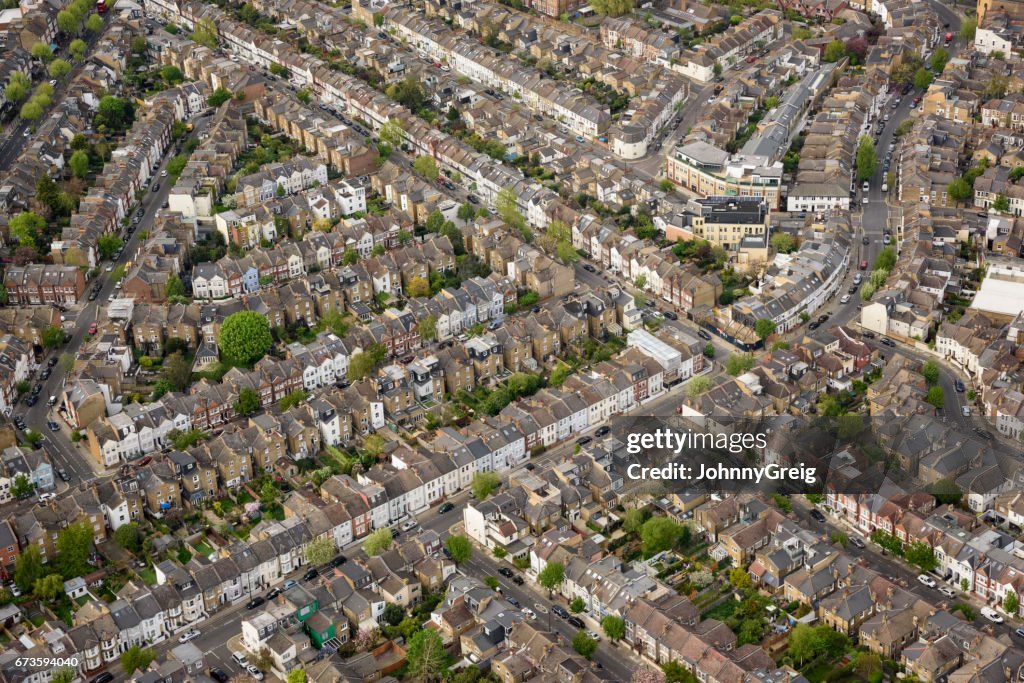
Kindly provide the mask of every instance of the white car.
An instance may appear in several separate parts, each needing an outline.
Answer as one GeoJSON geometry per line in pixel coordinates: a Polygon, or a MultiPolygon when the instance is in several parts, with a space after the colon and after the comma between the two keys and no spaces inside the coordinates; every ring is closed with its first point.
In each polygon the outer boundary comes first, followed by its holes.
{"type": "Polygon", "coordinates": [[[849,302],[851,298],[849,294],[846,294],[841,297],[840,302],[841,304],[845,304],[849,302]]]}
{"type": "Polygon", "coordinates": [[[986,606],[981,608],[980,613],[987,619],[995,623],[1003,623],[1004,620],[1002,616],[990,607],[986,606]]]}
{"type": "Polygon", "coordinates": [[[528,619],[532,620],[536,619],[536,614],[531,608],[526,607],[521,609],[521,611],[528,619]]]}
{"type": "Polygon", "coordinates": [[[264,680],[264,673],[254,666],[250,664],[246,667],[246,671],[255,679],[258,681],[264,680]]]}
{"type": "Polygon", "coordinates": [[[948,587],[943,587],[939,588],[939,592],[945,596],[949,598],[955,598],[956,595],[954,591],[948,587]]]}
{"type": "Polygon", "coordinates": [[[586,633],[588,637],[595,641],[600,641],[601,639],[600,635],[594,631],[588,630],[586,633]]]}
{"type": "Polygon", "coordinates": [[[40,502],[45,502],[55,498],[56,496],[54,493],[49,492],[45,493],[41,493],[38,498],[40,502]]]}
{"type": "Polygon", "coordinates": [[[401,529],[403,532],[407,532],[411,530],[416,528],[419,524],[414,520],[410,519],[401,525],[401,529]]]}
{"type": "Polygon", "coordinates": [[[922,574],[917,576],[918,582],[930,588],[935,588],[937,585],[935,581],[930,577],[924,574],[922,574]]]}
{"type": "Polygon", "coordinates": [[[232,652],[232,658],[240,667],[244,668],[249,665],[246,655],[238,652],[232,652]]]}
{"type": "Polygon", "coordinates": [[[179,638],[179,643],[186,643],[200,636],[201,632],[198,630],[192,629],[182,634],[179,638]]]}

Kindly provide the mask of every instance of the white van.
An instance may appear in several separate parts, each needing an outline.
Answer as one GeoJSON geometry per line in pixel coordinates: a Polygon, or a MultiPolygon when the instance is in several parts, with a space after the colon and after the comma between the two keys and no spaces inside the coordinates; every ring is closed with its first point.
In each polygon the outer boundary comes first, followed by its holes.
{"type": "Polygon", "coordinates": [[[888,191],[888,187],[887,182],[883,182],[881,186],[881,190],[884,194],[888,191]]]}

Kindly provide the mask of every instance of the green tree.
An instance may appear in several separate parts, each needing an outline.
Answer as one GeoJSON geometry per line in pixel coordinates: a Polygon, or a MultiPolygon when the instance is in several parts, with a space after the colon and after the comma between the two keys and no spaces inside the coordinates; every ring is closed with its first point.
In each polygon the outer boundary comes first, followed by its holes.
{"type": "Polygon", "coordinates": [[[398,83],[394,83],[386,88],[386,94],[394,100],[407,108],[411,111],[416,112],[420,110],[423,106],[426,98],[426,93],[421,83],[414,77],[410,75],[398,83]]]}
{"type": "Polygon", "coordinates": [[[404,128],[400,119],[390,118],[382,125],[379,135],[379,139],[393,147],[399,147],[404,140],[404,128]]]}
{"type": "Polygon", "coordinates": [[[87,47],[86,43],[80,39],[75,39],[70,44],[68,50],[73,61],[79,62],[84,58],[87,47]]]}
{"type": "Polygon", "coordinates": [[[874,174],[877,168],[877,154],[872,139],[865,135],[860,138],[856,154],[856,165],[858,181],[863,182],[869,180],[874,174]]]}
{"type": "Polygon", "coordinates": [[[469,560],[472,554],[472,546],[469,540],[465,535],[450,535],[446,540],[445,544],[452,561],[459,565],[463,564],[469,560]]]}
{"type": "Polygon", "coordinates": [[[930,85],[933,79],[932,73],[922,67],[917,69],[914,73],[913,82],[914,87],[920,90],[926,90],[930,85]]]}
{"type": "Polygon", "coordinates": [[[806,624],[798,624],[789,634],[789,654],[803,666],[804,662],[814,659],[820,656],[838,656],[844,652],[849,645],[849,640],[847,636],[827,626],[812,627],[806,624]]]}
{"type": "Polygon", "coordinates": [[[565,576],[565,568],[561,563],[555,562],[548,562],[542,570],[537,574],[537,581],[540,585],[548,590],[549,595],[563,583],[565,576]]]}
{"type": "Polygon", "coordinates": [[[307,675],[303,668],[299,667],[289,672],[287,678],[287,683],[307,683],[307,675]]]}
{"type": "Polygon", "coordinates": [[[1012,591],[1008,591],[1003,600],[1003,609],[1010,615],[1014,617],[1018,616],[1020,606],[1020,602],[1017,594],[1012,591]]]}
{"type": "Polygon", "coordinates": [[[56,544],[57,557],[56,563],[64,577],[69,579],[90,573],[91,569],[88,561],[93,549],[93,535],[91,527],[85,521],[64,527],[58,534],[56,544]]]}
{"type": "Polygon", "coordinates": [[[86,151],[80,150],[73,152],[69,160],[69,167],[73,175],[78,178],[85,178],[88,173],[90,164],[89,155],[86,151]]]}
{"type": "Polygon", "coordinates": [[[69,10],[65,9],[58,12],[56,18],[58,30],[67,35],[77,35],[81,25],[80,19],[76,14],[69,10]]]}
{"type": "Polygon", "coordinates": [[[966,41],[974,40],[978,24],[977,19],[972,17],[968,17],[961,22],[961,27],[959,33],[960,38],[966,41]]]}
{"type": "Polygon", "coordinates": [[[755,331],[758,337],[763,340],[770,336],[776,332],[777,326],[775,322],[767,318],[763,318],[756,321],[755,326],[755,331]]]}
{"type": "Polygon", "coordinates": [[[771,245],[778,253],[790,253],[794,251],[796,247],[795,241],[793,237],[787,233],[783,232],[776,232],[771,239],[771,245]]]}
{"type": "Polygon", "coordinates": [[[927,385],[934,385],[938,384],[940,377],[940,369],[937,363],[933,360],[929,360],[922,364],[920,373],[925,378],[927,385]]]}
{"type": "Polygon", "coordinates": [[[634,7],[633,0],[590,0],[590,5],[593,10],[600,15],[605,16],[616,17],[621,16],[632,11],[634,7]]]}
{"type": "Polygon", "coordinates": [[[354,248],[349,248],[344,251],[342,258],[343,265],[352,265],[356,263],[359,259],[359,254],[354,248]]]}
{"type": "Polygon", "coordinates": [[[674,521],[666,517],[656,516],[646,521],[639,530],[644,554],[650,556],[673,547],[682,533],[682,527],[674,521]]]}
{"type": "Polygon", "coordinates": [[[129,676],[136,671],[145,671],[155,658],[155,652],[151,649],[142,649],[138,645],[134,645],[120,655],[120,662],[125,673],[129,676]]]}
{"type": "Polygon", "coordinates": [[[712,383],[711,379],[703,375],[690,379],[685,388],[687,395],[691,397],[698,397],[712,387],[712,383]]]}
{"type": "Polygon", "coordinates": [[[167,356],[163,363],[161,370],[162,376],[171,386],[176,391],[185,391],[191,383],[191,366],[186,358],[179,350],[167,356]]]}
{"type": "Polygon", "coordinates": [[[582,656],[588,659],[592,657],[597,648],[598,642],[586,634],[585,630],[578,630],[572,640],[572,644],[575,651],[582,656]]]}
{"type": "Polygon", "coordinates": [[[490,471],[476,473],[473,478],[471,484],[472,491],[476,499],[481,501],[485,500],[495,491],[501,486],[501,480],[498,474],[490,471]]]}
{"type": "Polygon", "coordinates": [[[623,530],[627,533],[637,533],[648,517],[646,511],[641,508],[630,508],[624,512],[622,526],[623,530]]]}
{"type": "Polygon", "coordinates": [[[408,642],[406,660],[408,664],[407,673],[412,680],[421,681],[425,683],[443,680],[447,672],[447,657],[442,639],[435,629],[421,629],[415,633],[408,642]]]}
{"type": "Polygon", "coordinates": [[[233,96],[230,91],[222,87],[218,87],[210,97],[208,98],[207,103],[210,107],[218,107],[230,100],[233,96]]]}
{"type": "Polygon", "coordinates": [[[22,211],[9,220],[8,229],[10,236],[19,244],[23,246],[35,246],[37,240],[46,227],[46,222],[43,217],[35,213],[22,211]]]}
{"type": "Polygon", "coordinates": [[[904,559],[911,564],[919,568],[923,572],[928,572],[933,570],[939,565],[933,550],[928,544],[918,541],[906,546],[904,550],[904,559]]]}
{"type": "Polygon", "coordinates": [[[936,74],[941,74],[950,57],[948,52],[943,47],[937,47],[932,54],[929,61],[932,71],[936,74]]]}
{"type": "Polygon", "coordinates": [[[211,19],[204,17],[195,25],[195,30],[191,35],[191,39],[195,42],[205,46],[212,50],[217,48],[218,44],[218,32],[215,24],[211,19]]]}
{"type": "Polygon", "coordinates": [[[610,614],[603,617],[601,623],[602,629],[607,637],[614,641],[621,640],[625,634],[625,621],[620,617],[610,614]]]}
{"type": "Polygon", "coordinates": [[[824,52],[823,59],[826,62],[836,62],[845,57],[846,55],[846,48],[844,44],[841,40],[834,40],[827,44],[824,52]]]}
{"type": "Polygon", "coordinates": [[[11,75],[5,88],[4,93],[5,99],[11,102],[16,103],[20,102],[27,97],[31,88],[31,82],[27,75],[20,71],[14,71],[11,75]]]}
{"type": "Polygon", "coordinates": [[[665,683],[697,683],[697,678],[687,669],[677,661],[672,660],[661,665],[662,672],[665,674],[665,683]]]}
{"type": "Polygon", "coordinates": [[[579,613],[583,612],[586,607],[586,603],[581,597],[577,596],[570,601],[569,605],[570,611],[575,613],[579,613]]]}
{"type": "Polygon", "coordinates": [[[90,15],[85,24],[86,30],[92,34],[96,34],[103,30],[104,22],[102,17],[95,13],[90,15]]]}
{"type": "Polygon", "coordinates": [[[437,316],[430,314],[419,320],[417,324],[417,329],[422,340],[426,342],[432,341],[436,339],[436,332],[437,316]]]}
{"type": "Polygon", "coordinates": [[[929,388],[925,401],[932,405],[937,409],[943,409],[945,401],[943,388],[939,386],[933,386],[929,388]]]}
{"type": "Polygon", "coordinates": [[[30,100],[22,105],[21,109],[19,111],[19,118],[29,121],[35,121],[41,118],[44,113],[44,108],[38,101],[30,100]]]}
{"type": "Polygon", "coordinates": [[[38,599],[51,601],[56,599],[59,594],[63,592],[63,580],[59,574],[50,574],[34,581],[32,593],[38,599]]]}
{"type": "Polygon", "coordinates": [[[66,339],[66,334],[62,328],[58,326],[52,325],[44,329],[42,333],[42,338],[43,346],[48,349],[52,349],[57,347],[64,343],[66,339]]]}
{"type": "Polygon", "coordinates": [[[335,554],[336,548],[332,537],[328,536],[315,538],[305,546],[305,552],[307,563],[313,566],[321,566],[326,564],[332,560],[335,554]]]}
{"type": "Polygon", "coordinates": [[[56,671],[51,678],[50,683],[72,683],[76,677],[76,671],[69,667],[64,667],[56,671]]]}
{"type": "Polygon", "coordinates": [[[737,376],[747,372],[754,366],[754,359],[752,354],[740,354],[734,353],[726,360],[726,369],[727,373],[733,376],[737,376]]]}
{"type": "Polygon", "coordinates": [[[1002,193],[998,193],[991,206],[992,209],[998,212],[1004,213],[1009,212],[1010,208],[1009,200],[1006,195],[1002,193]]]}
{"type": "Polygon", "coordinates": [[[35,582],[45,574],[39,547],[34,544],[29,544],[16,560],[13,576],[14,582],[21,592],[26,594],[31,592],[35,582]]]}
{"type": "Polygon", "coordinates": [[[116,132],[125,131],[134,121],[134,107],[129,100],[107,95],[100,99],[94,121],[97,127],[101,127],[116,132]]]}
{"type": "Polygon", "coordinates": [[[751,588],[753,584],[752,580],[746,570],[742,567],[734,567],[729,573],[729,582],[738,590],[745,591],[751,588]]]}
{"type": "Polygon", "coordinates": [[[116,252],[124,245],[123,240],[115,234],[109,233],[100,236],[97,240],[97,246],[101,259],[106,260],[111,259],[116,252]]]}
{"type": "Polygon", "coordinates": [[[66,61],[62,59],[54,59],[49,65],[47,69],[49,76],[53,79],[60,79],[67,75],[71,70],[71,65],[66,61]]]}
{"type": "Polygon", "coordinates": [[[472,221],[476,215],[476,209],[473,204],[467,201],[461,205],[458,211],[457,216],[459,219],[467,222],[472,221]]]}
{"type": "Polygon", "coordinates": [[[951,182],[947,188],[947,194],[957,203],[969,201],[973,196],[974,192],[972,184],[968,183],[966,179],[962,177],[957,177],[951,182]]]}
{"type": "Polygon", "coordinates": [[[32,57],[44,63],[49,63],[53,58],[53,52],[50,46],[43,42],[37,42],[32,47],[30,51],[32,57]]]}
{"type": "Polygon", "coordinates": [[[171,274],[168,278],[165,287],[165,296],[169,299],[173,297],[183,297],[185,294],[185,290],[184,285],[180,277],[176,274],[171,274]]]}
{"type": "Polygon", "coordinates": [[[11,495],[16,499],[20,499],[31,495],[35,487],[32,481],[27,475],[20,473],[15,478],[11,490],[11,495]]]}
{"type": "Polygon", "coordinates": [[[137,523],[133,522],[129,522],[120,526],[114,533],[114,538],[118,545],[132,553],[138,553],[142,547],[142,537],[137,523]]]}
{"type": "Polygon", "coordinates": [[[431,181],[436,180],[439,176],[439,170],[436,161],[430,156],[422,155],[417,157],[413,163],[413,170],[420,175],[431,181]]]}
{"type": "Polygon", "coordinates": [[[257,312],[243,310],[229,315],[222,324],[219,343],[222,359],[231,364],[249,366],[263,357],[272,347],[273,343],[268,320],[257,312]]]}
{"type": "Polygon", "coordinates": [[[261,402],[259,392],[254,389],[246,387],[239,392],[238,399],[235,405],[235,411],[240,415],[246,416],[254,413],[260,408],[261,402]]]}
{"type": "Polygon", "coordinates": [[[371,557],[375,556],[390,549],[393,541],[392,535],[389,529],[385,528],[381,528],[369,534],[363,544],[363,548],[367,555],[371,557]]]}

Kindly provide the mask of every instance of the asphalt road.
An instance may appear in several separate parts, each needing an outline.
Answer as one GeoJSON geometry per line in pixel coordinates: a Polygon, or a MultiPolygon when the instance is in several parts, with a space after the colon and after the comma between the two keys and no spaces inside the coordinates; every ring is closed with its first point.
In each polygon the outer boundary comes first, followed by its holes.
{"type": "MultiPolygon", "coordinates": [[[[70,337],[64,346],[53,351],[53,356],[68,353],[77,355],[93,322],[100,322],[100,313],[114,296],[116,284],[105,270],[135,259],[141,246],[140,233],[152,230],[157,213],[166,199],[172,186],[168,178],[160,178],[159,174],[174,155],[172,146],[161,162],[154,183],[161,184],[158,192],[146,191],[139,205],[135,207],[130,215],[134,216],[140,206],[145,212],[135,231],[125,243],[123,254],[120,260],[100,263],[101,272],[98,278],[103,284],[95,301],[85,300],[67,310],[65,328],[70,330],[70,337]]],[[[73,444],[68,437],[70,431],[65,420],[47,405],[47,397],[58,395],[65,382],[65,374],[59,364],[54,367],[50,378],[43,383],[39,402],[30,408],[19,402],[13,412],[23,416],[28,427],[43,433],[46,440],[45,447],[51,455],[55,467],[67,469],[71,485],[92,480],[104,474],[82,445],[73,444]],[[61,432],[49,432],[47,422],[52,420],[63,426],[61,432]]],[[[191,136],[199,135],[209,124],[209,117],[197,118],[191,136]]]]}
{"type": "MultiPolygon", "coordinates": [[[[35,124],[24,120],[19,117],[8,128],[9,133],[6,138],[0,141],[0,168],[8,168],[18,158],[30,137],[25,135],[26,131],[33,129],[35,124]]],[[[51,109],[59,105],[68,84],[81,73],[87,60],[91,56],[92,50],[99,38],[110,24],[103,15],[99,15],[104,21],[104,29],[95,35],[85,32],[82,37],[86,44],[86,59],[73,68],[71,72],[61,79],[54,88],[54,93],[51,106],[44,112],[42,120],[48,115],[51,109]]],[[[56,55],[70,61],[65,45],[56,55]]],[[[51,79],[43,68],[40,73],[40,82],[47,82],[51,79]]]]}
{"type": "Polygon", "coordinates": [[[959,586],[948,585],[936,576],[931,576],[938,584],[936,588],[930,588],[919,582],[917,578],[920,572],[913,567],[883,552],[881,548],[873,543],[867,538],[853,531],[846,525],[838,522],[834,515],[827,515],[825,524],[816,521],[808,515],[812,507],[802,496],[795,496],[794,500],[793,512],[802,526],[820,533],[823,538],[830,539],[833,532],[839,532],[851,536],[860,536],[867,546],[862,550],[849,543],[843,552],[847,555],[857,559],[865,566],[888,578],[903,582],[904,588],[922,599],[934,604],[945,603],[948,609],[957,603],[968,603],[974,608],[975,616],[972,622],[976,627],[997,636],[1004,631],[1017,640],[1022,640],[1014,634],[1015,626],[999,625],[994,624],[980,615],[980,608],[984,604],[975,598],[969,598],[961,592],[959,586]],[[951,600],[940,593],[938,589],[944,586],[953,589],[957,597],[951,600]]]}

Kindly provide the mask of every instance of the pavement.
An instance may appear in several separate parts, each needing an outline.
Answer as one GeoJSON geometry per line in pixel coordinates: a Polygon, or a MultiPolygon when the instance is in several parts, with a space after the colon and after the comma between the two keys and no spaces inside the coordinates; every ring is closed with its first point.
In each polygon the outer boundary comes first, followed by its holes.
{"type": "MultiPolygon", "coordinates": [[[[19,402],[15,407],[12,415],[22,415],[28,427],[42,433],[46,439],[45,446],[56,468],[67,469],[71,485],[93,480],[108,474],[87,451],[83,441],[76,445],[69,440],[70,430],[64,417],[47,405],[47,397],[59,395],[67,376],[58,364],[53,367],[51,376],[43,384],[39,402],[30,408],[19,402]],[[64,426],[60,432],[49,432],[46,422],[53,420],[64,426]]],[[[159,174],[174,155],[173,145],[160,163],[154,182],[161,184],[158,192],[146,191],[139,205],[135,206],[129,215],[134,215],[140,206],[145,212],[136,230],[125,243],[122,256],[119,260],[100,263],[101,271],[98,278],[103,284],[95,301],[84,300],[77,305],[68,307],[66,329],[70,328],[70,336],[65,345],[54,350],[49,354],[58,356],[64,353],[77,354],[85,339],[90,325],[94,322],[101,322],[100,313],[115,294],[115,283],[106,271],[107,267],[115,267],[136,259],[141,245],[140,233],[153,230],[156,215],[172,188],[169,178],[160,178],[159,174]]],[[[192,136],[200,135],[209,124],[209,117],[201,117],[195,120],[192,136]]]]}
{"type": "Polygon", "coordinates": [[[980,609],[986,604],[975,596],[964,594],[958,586],[946,583],[936,575],[929,575],[938,584],[936,588],[931,588],[918,581],[919,570],[884,552],[845,519],[822,508],[826,515],[824,524],[811,518],[809,513],[814,507],[802,496],[793,496],[793,514],[803,527],[821,533],[823,538],[830,539],[833,532],[843,533],[850,537],[858,535],[865,543],[866,548],[860,549],[849,543],[843,552],[887,578],[894,579],[916,596],[933,604],[946,603],[947,609],[958,603],[970,604],[976,616],[971,622],[974,626],[994,636],[1007,633],[1018,647],[1024,645],[1024,640],[1014,632],[1021,624],[995,624],[980,615],[980,609]],[[953,589],[957,597],[950,599],[938,592],[944,586],[953,589]]]}

